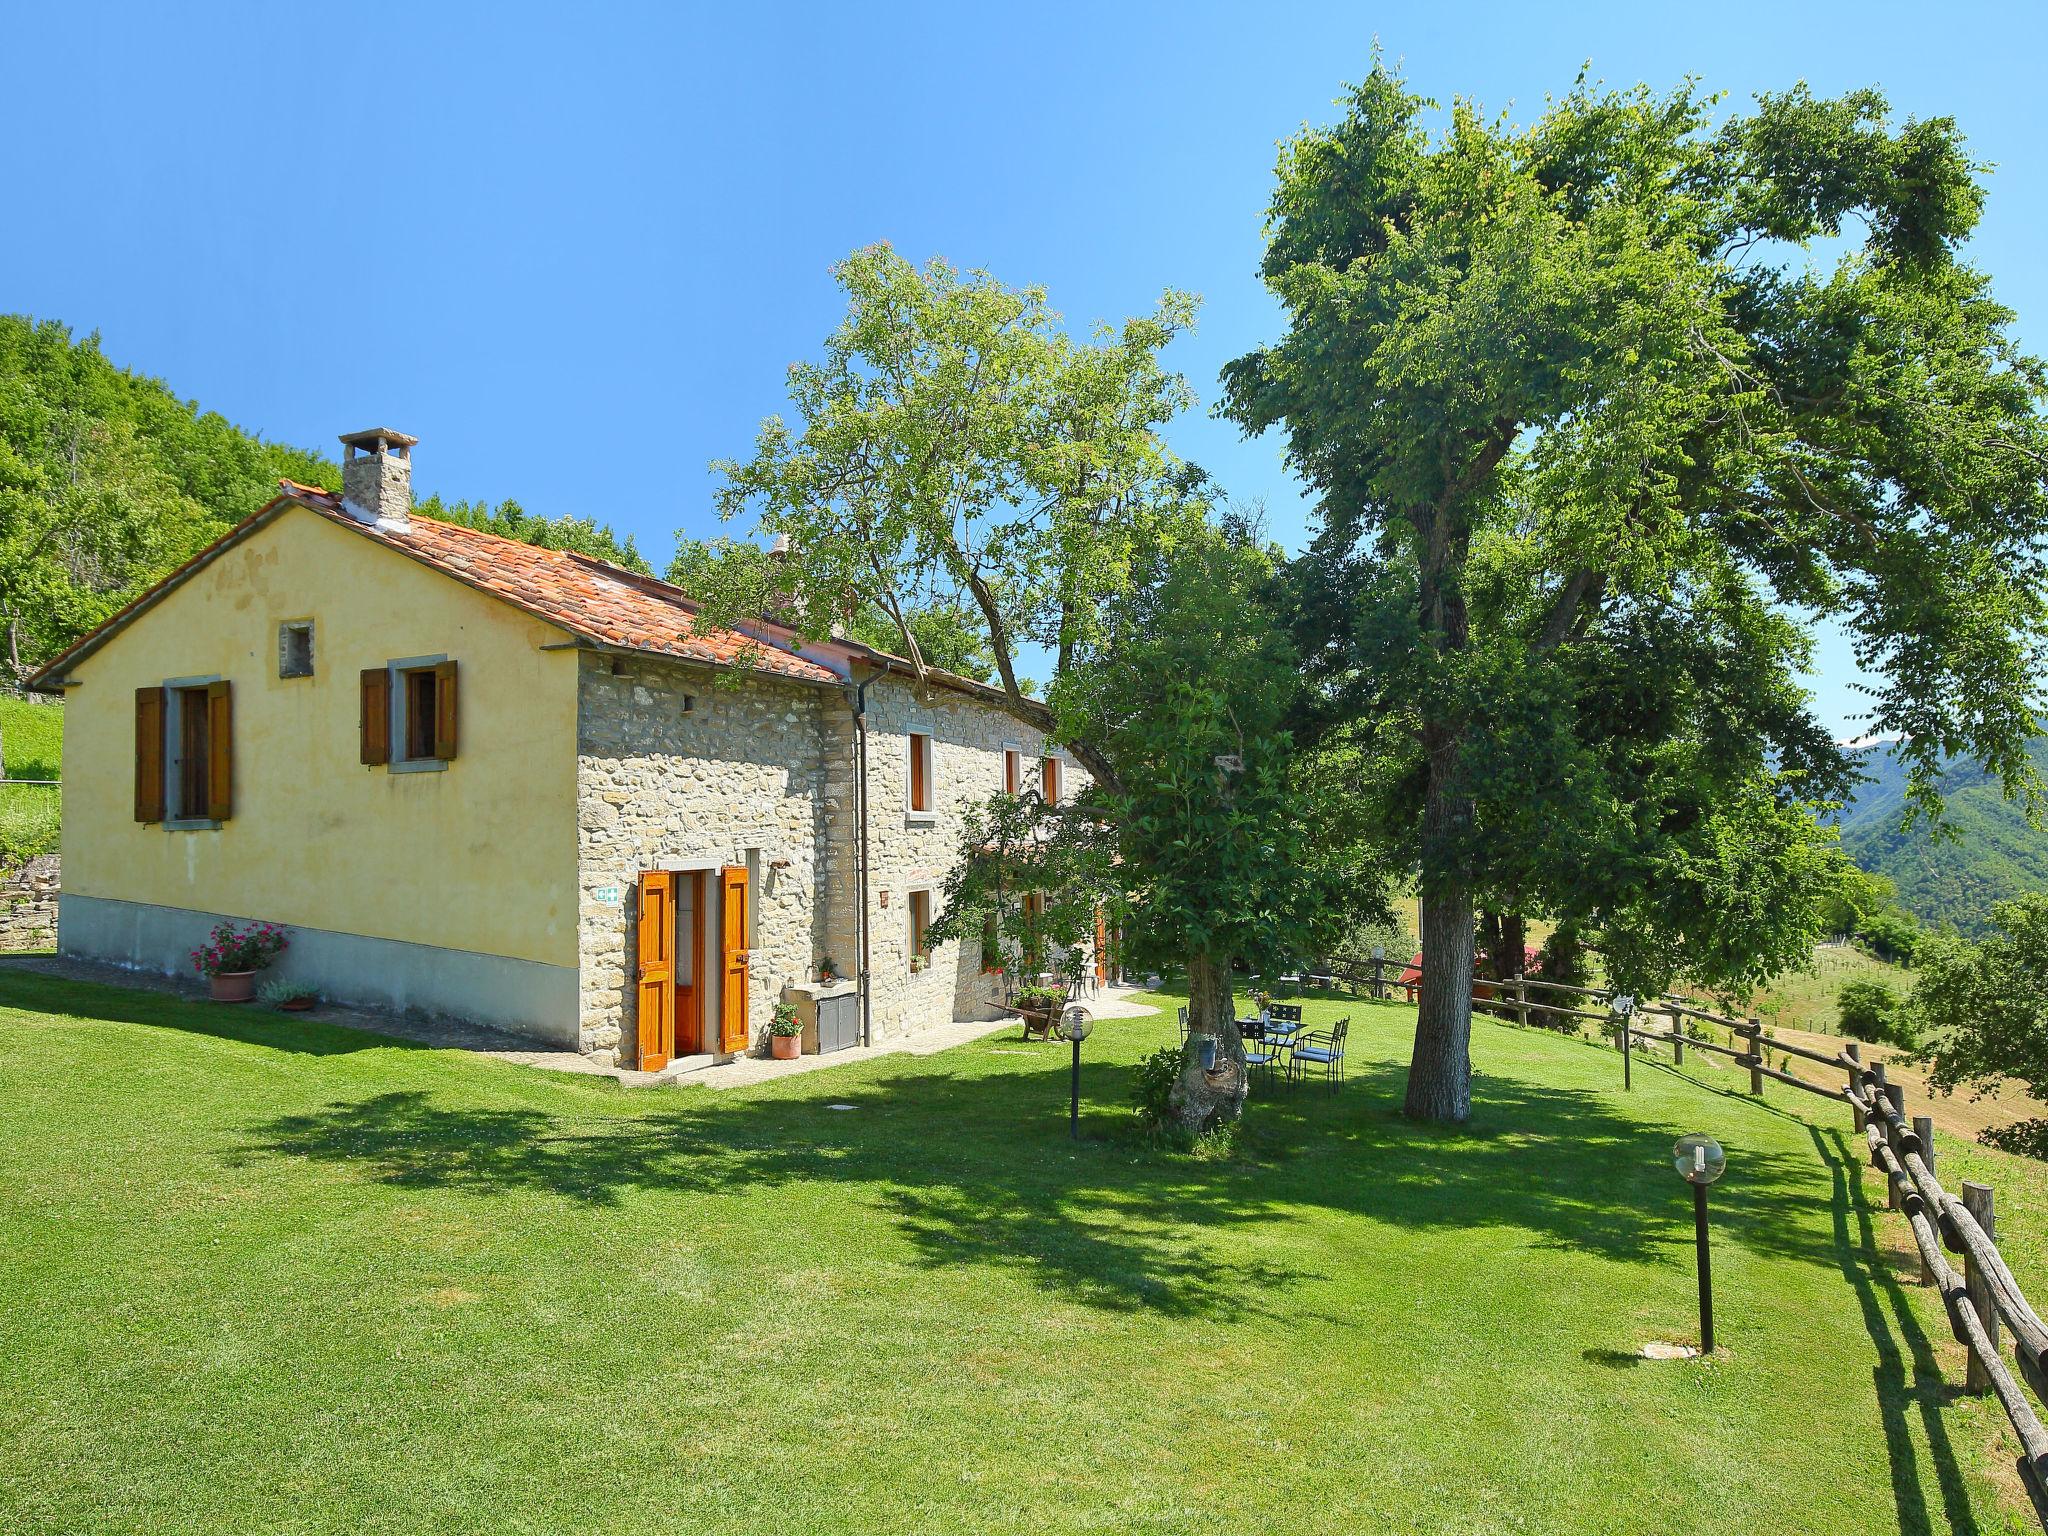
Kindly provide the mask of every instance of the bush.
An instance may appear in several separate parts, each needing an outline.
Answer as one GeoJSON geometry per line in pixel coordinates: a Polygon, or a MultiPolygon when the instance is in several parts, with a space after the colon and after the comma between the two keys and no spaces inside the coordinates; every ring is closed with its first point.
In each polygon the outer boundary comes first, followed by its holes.
{"type": "Polygon", "coordinates": [[[61,825],[61,792],[53,787],[29,785],[0,785],[0,871],[13,869],[40,855],[59,851],[61,825]]]}
{"type": "Polygon", "coordinates": [[[1900,999],[1889,985],[1876,979],[1853,979],[1843,983],[1838,996],[1838,1012],[1842,1032],[1858,1040],[1912,1047],[1914,1043],[1913,1035],[1900,1007],[1900,999]]]}
{"type": "Polygon", "coordinates": [[[1921,925],[1912,914],[1894,906],[1867,917],[1856,933],[1861,945],[1877,957],[1907,965],[1912,965],[1922,934],[1921,925]]]}
{"type": "Polygon", "coordinates": [[[1171,1132],[1178,1124],[1172,1105],[1172,1095],[1185,1062],[1187,1046],[1183,1044],[1162,1048],[1140,1060],[1131,1091],[1131,1099],[1141,1122],[1155,1135],[1171,1132]]]}

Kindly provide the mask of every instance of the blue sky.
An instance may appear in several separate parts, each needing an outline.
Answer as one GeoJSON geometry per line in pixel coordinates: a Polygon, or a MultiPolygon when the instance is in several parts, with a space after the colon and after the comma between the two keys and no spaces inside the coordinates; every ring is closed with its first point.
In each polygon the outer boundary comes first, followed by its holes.
{"type": "MultiPolygon", "coordinates": [[[[296,7],[32,5],[14,0],[4,21],[13,66],[0,105],[12,220],[0,243],[0,307],[101,331],[108,354],[270,438],[331,447],[336,433],[379,423],[418,433],[421,487],[609,520],[663,564],[675,530],[711,533],[709,461],[746,451],[759,418],[781,408],[785,365],[813,352],[840,312],[829,265],[869,241],[1042,285],[1074,326],[1146,309],[1168,285],[1203,295],[1201,327],[1173,355],[1204,401],[1170,436],[1237,496],[1264,500],[1275,536],[1298,545],[1308,510],[1272,439],[1247,443],[1207,414],[1220,364],[1279,329],[1256,275],[1275,146],[1365,71],[1375,36],[1424,92],[1532,113],[1586,62],[1606,81],[1667,86],[1689,73],[1739,98],[1804,78],[1825,92],[1878,83],[1901,114],[1958,116],[1978,157],[1998,163],[1976,250],[2036,351],[2048,347],[2048,112],[2042,105],[2048,10],[2027,6],[1840,4],[1602,5],[570,6],[296,7]]],[[[1843,730],[1856,709],[1847,647],[1829,638],[1814,683],[1821,714],[1843,730]]]]}

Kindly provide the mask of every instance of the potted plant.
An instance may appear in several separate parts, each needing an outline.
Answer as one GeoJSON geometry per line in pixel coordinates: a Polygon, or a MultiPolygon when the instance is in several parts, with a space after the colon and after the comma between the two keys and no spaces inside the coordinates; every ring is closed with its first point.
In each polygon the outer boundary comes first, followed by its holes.
{"type": "Polygon", "coordinates": [[[255,994],[254,973],[265,968],[289,945],[286,930],[277,924],[258,923],[239,929],[232,922],[216,925],[207,943],[190,952],[196,972],[207,978],[213,1001],[236,1003],[251,1001],[255,994]]]}
{"type": "Polygon", "coordinates": [[[1013,997],[1013,1004],[1023,1018],[1025,1038],[1029,1038],[1035,1033],[1049,1039],[1052,1021],[1057,1016],[1067,1001],[1066,991],[1058,987],[1032,984],[1018,988],[1013,997]]]}
{"type": "Polygon", "coordinates": [[[319,1000],[318,988],[306,983],[286,980],[276,980],[265,984],[258,990],[262,1002],[282,1011],[301,1012],[311,1010],[319,1000]]]}
{"type": "Polygon", "coordinates": [[[801,1048],[802,1024],[794,1004],[784,1002],[777,1004],[769,1029],[772,1058],[779,1060],[795,1060],[800,1056],[801,1048]]]}
{"type": "Polygon", "coordinates": [[[822,959],[819,963],[819,980],[823,983],[833,983],[841,979],[840,973],[835,960],[829,956],[822,959]]]}

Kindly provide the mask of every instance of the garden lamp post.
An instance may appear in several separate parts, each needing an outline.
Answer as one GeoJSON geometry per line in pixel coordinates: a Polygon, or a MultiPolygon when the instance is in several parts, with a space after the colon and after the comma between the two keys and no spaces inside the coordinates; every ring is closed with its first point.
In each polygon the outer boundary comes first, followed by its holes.
{"type": "Polygon", "coordinates": [[[1070,1139],[1078,1140],[1081,1044],[1092,1030],[1093,1020],[1089,1008],[1076,1004],[1066,1009],[1062,1018],[1062,1032],[1072,1045],[1070,1120],[1070,1139]]]}
{"type": "Polygon", "coordinates": [[[1679,1174],[1692,1186],[1695,1212],[1696,1249],[1702,1356],[1710,1356],[1714,1348],[1711,1278],[1706,1189],[1721,1176],[1726,1166],[1725,1152],[1713,1138],[1702,1134],[1691,1134],[1678,1139],[1673,1148],[1674,1164],[1679,1174]]]}

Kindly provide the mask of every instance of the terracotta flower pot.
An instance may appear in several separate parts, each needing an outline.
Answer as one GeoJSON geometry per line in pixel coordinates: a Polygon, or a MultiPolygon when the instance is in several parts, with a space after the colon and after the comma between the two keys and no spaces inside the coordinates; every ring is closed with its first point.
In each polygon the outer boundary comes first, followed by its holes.
{"type": "Polygon", "coordinates": [[[771,1057],[778,1060],[797,1060],[801,1053],[801,1035],[770,1035],[771,1057]]]}
{"type": "Polygon", "coordinates": [[[293,997],[285,1000],[278,1005],[282,1011],[301,1012],[309,1011],[317,1004],[317,999],[310,997],[293,997]]]}
{"type": "Polygon", "coordinates": [[[208,979],[212,1001],[227,1003],[239,1003],[251,1001],[255,994],[255,971],[217,973],[208,979]]]}

